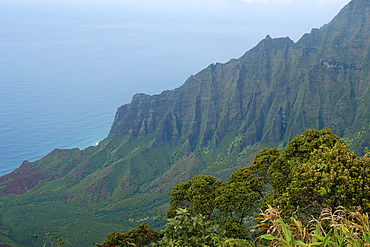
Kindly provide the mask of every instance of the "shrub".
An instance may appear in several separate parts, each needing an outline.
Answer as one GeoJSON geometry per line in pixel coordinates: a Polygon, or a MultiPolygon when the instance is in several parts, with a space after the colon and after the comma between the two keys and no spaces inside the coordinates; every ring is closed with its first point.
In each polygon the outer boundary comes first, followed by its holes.
{"type": "Polygon", "coordinates": [[[107,234],[107,238],[104,242],[100,244],[96,244],[97,247],[121,247],[144,246],[148,246],[152,243],[157,241],[160,237],[160,234],[155,230],[150,229],[145,223],[139,225],[137,229],[131,230],[125,233],[121,233],[113,232],[107,234]]]}
{"type": "Polygon", "coordinates": [[[265,246],[286,246],[290,247],[301,246],[306,247],[310,246],[333,247],[347,246],[356,247],[370,247],[370,223],[368,213],[353,212],[349,212],[341,208],[333,212],[331,208],[327,208],[323,209],[319,218],[311,220],[307,226],[303,226],[301,220],[293,219],[288,223],[284,222],[280,215],[280,211],[271,207],[261,214],[261,217],[256,220],[260,220],[260,224],[256,225],[256,231],[264,230],[267,234],[259,236],[259,241],[265,246]]]}

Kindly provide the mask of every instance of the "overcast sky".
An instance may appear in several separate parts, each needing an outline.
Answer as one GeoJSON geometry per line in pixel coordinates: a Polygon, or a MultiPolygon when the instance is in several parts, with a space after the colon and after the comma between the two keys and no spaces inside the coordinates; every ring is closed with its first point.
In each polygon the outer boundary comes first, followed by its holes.
{"type": "MultiPolygon", "coordinates": [[[[59,19],[68,20],[77,20],[81,23],[90,25],[96,23],[116,24],[132,22],[169,23],[194,23],[194,25],[205,26],[229,25],[233,27],[240,26],[241,35],[254,35],[245,30],[253,28],[265,34],[269,34],[273,37],[288,37],[296,41],[305,33],[310,32],[312,28],[319,28],[330,21],[350,0],[0,0],[0,28],[7,29],[12,29],[11,23],[24,21],[24,26],[30,25],[30,20],[42,20],[46,21],[59,19]]],[[[263,38],[259,33],[253,43],[263,38]]]]}
{"type": "Polygon", "coordinates": [[[285,4],[300,3],[304,3],[312,5],[329,6],[327,5],[336,6],[343,6],[351,0],[72,0],[36,0],[0,0],[0,4],[13,3],[18,3],[22,4],[29,3],[46,3],[51,4],[60,2],[67,3],[90,3],[90,4],[94,3],[115,4],[126,4],[130,3],[143,4],[159,5],[163,3],[171,4],[188,3],[211,3],[215,4],[224,2],[238,2],[246,4],[285,4]]]}
{"type": "Polygon", "coordinates": [[[289,36],[296,41],[303,33],[308,32],[313,28],[318,28],[330,21],[350,0],[138,0],[132,1],[130,0],[126,2],[140,8],[147,8],[170,16],[174,12],[174,18],[179,18],[183,15],[186,18],[207,22],[220,23],[240,23],[241,26],[252,26],[255,28],[266,28],[274,31],[265,31],[274,36],[289,36]],[[292,32],[287,33],[283,30],[292,30],[292,32]]]}
{"type": "Polygon", "coordinates": [[[330,21],[350,0],[0,0],[0,35],[9,36],[6,32],[2,35],[2,31],[11,30],[14,34],[18,29],[21,34],[23,29],[35,28],[34,22],[43,23],[59,20],[66,20],[83,25],[93,25],[97,24],[118,25],[125,23],[158,23],[162,25],[192,25],[196,28],[202,28],[221,29],[225,30],[225,26],[232,28],[242,38],[248,37],[248,42],[244,49],[248,49],[255,45],[268,34],[274,38],[287,36],[296,41],[305,33],[309,33],[312,28],[319,28],[330,21]]]}

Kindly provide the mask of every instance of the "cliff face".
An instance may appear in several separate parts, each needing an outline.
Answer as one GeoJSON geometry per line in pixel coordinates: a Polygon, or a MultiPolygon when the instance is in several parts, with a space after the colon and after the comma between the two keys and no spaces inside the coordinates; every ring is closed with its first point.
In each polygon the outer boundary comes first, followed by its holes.
{"type": "MultiPolygon", "coordinates": [[[[154,133],[153,142],[169,141],[181,147],[185,155],[209,144],[216,146],[229,131],[243,136],[243,146],[253,145],[261,141],[286,142],[293,136],[307,128],[332,128],[337,135],[350,138],[360,131],[369,129],[369,102],[367,98],[369,94],[368,72],[369,35],[369,4],[365,1],[352,1],[331,22],[320,29],[313,29],[310,34],[305,34],[296,44],[288,38],[272,39],[268,36],[238,60],[232,60],[228,63],[211,65],[195,76],[190,77],[181,88],[171,91],[167,91],[155,96],[139,95],[134,96],[132,103],[119,108],[111,131],[113,135],[126,135],[133,138],[154,133]]],[[[369,143],[364,132],[361,146],[353,145],[359,152],[364,145],[369,143]]]]}
{"type": "Polygon", "coordinates": [[[117,111],[109,136],[97,146],[82,150],[55,150],[43,159],[32,163],[26,162],[18,169],[10,174],[0,178],[0,194],[5,206],[1,214],[6,215],[8,206],[14,212],[21,211],[22,207],[9,202],[9,193],[22,194],[19,200],[31,204],[35,201],[45,201],[57,204],[62,201],[72,205],[85,206],[99,214],[104,214],[107,222],[119,222],[129,227],[145,216],[151,217],[146,222],[156,222],[166,203],[170,189],[179,182],[189,180],[195,173],[208,173],[222,179],[238,168],[248,165],[258,148],[269,146],[282,146],[294,136],[309,128],[332,128],[334,132],[344,138],[353,150],[360,152],[370,143],[370,52],[370,2],[366,0],[353,0],[328,24],[305,35],[296,43],[288,38],[273,39],[268,36],[240,58],[231,60],[224,64],[213,64],[190,78],[179,88],[156,95],[136,94],[131,103],[121,106],[117,111]],[[127,215],[119,219],[110,212],[119,212],[127,215]]]}

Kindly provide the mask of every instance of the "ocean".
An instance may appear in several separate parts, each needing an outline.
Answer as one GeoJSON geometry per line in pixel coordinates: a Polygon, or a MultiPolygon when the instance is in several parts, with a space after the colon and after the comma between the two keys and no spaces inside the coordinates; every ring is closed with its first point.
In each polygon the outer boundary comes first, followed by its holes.
{"type": "Polygon", "coordinates": [[[139,6],[138,2],[129,1],[118,3],[97,3],[58,1],[54,3],[39,1],[0,1],[0,176],[8,173],[20,166],[24,160],[34,161],[46,155],[56,148],[84,148],[94,145],[107,136],[117,108],[123,104],[129,103],[135,93],[157,94],[181,86],[189,76],[195,74],[212,63],[221,62],[240,57],[268,34],[273,37],[288,36],[295,40],[313,27],[319,27],[329,21],[344,4],[328,10],[317,7],[316,11],[322,10],[321,19],[304,17],[298,13],[289,12],[292,19],[287,18],[283,6],[271,7],[267,10],[257,6],[234,2],[204,2],[195,8],[196,2],[188,2],[180,6],[163,8],[157,5],[139,6]],[[265,18],[266,11],[270,18],[265,18]],[[293,21],[299,17],[301,21],[293,21]]]}

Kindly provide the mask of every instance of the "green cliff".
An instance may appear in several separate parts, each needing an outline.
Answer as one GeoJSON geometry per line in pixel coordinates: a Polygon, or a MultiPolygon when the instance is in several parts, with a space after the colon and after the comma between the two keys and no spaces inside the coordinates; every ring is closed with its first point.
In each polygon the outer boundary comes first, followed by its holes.
{"type": "Polygon", "coordinates": [[[191,77],[179,88],[156,95],[135,94],[131,103],[121,106],[117,111],[109,136],[96,146],[85,149],[55,150],[37,162],[24,162],[20,168],[0,178],[0,230],[22,246],[40,246],[45,232],[51,231],[72,242],[74,246],[86,246],[102,240],[107,232],[128,230],[144,220],[150,225],[161,226],[165,217],[170,189],[180,182],[188,180],[195,174],[210,174],[220,179],[224,179],[237,169],[248,165],[256,152],[263,147],[284,146],[291,138],[309,128],[330,128],[349,143],[351,149],[359,153],[370,143],[370,2],[366,0],[353,0],[328,24],[305,35],[296,43],[288,38],[273,39],[268,36],[238,59],[234,59],[224,64],[213,64],[191,77]]]}

